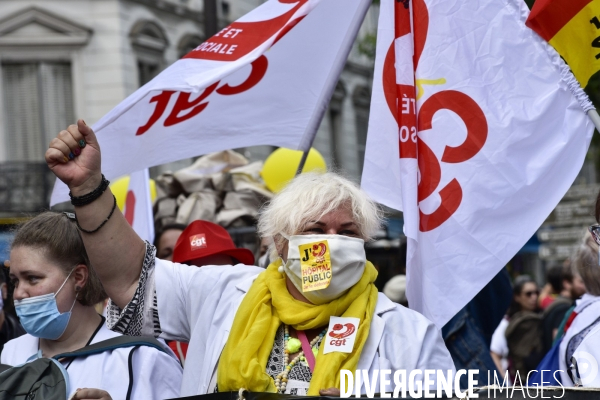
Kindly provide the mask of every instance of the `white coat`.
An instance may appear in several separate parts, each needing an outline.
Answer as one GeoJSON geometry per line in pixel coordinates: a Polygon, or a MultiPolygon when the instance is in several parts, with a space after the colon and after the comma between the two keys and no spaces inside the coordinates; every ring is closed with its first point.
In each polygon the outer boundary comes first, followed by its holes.
{"type": "MultiPolygon", "coordinates": [[[[126,399],[129,383],[129,372],[128,359],[133,347],[117,349],[81,358],[75,358],[70,365],[68,361],[62,364],[67,367],[70,382],[69,395],[79,388],[95,388],[107,391],[114,400],[126,399]]],[[[133,354],[132,362],[133,380],[131,399],[144,400],[160,400],[178,397],[182,379],[182,369],[178,361],[172,356],[151,347],[141,346],[133,354]]],[[[39,352],[39,339],[27,334],[6,343],[1,355],[1,363],[13,366],[23,364],[32,356],[39,352]]],[[[91,342],[92,344],[121,335],[111,331],[103,324],[91,342]]]]}
{"type": "Polygon", "coordinates": [[[567,372],[571,363],[567,359],[567,347],[572,338],[593,324],[600,316],[600,297],[588,294],[584,294],[581,299],[577,300],[574,311],[577,315],[562,339],[559,348],[559,366],[561,382],[566,387],[572,387],[574,385],[567,372]]]}
{"type": "Polygon", "coordinates": [[[577,361],[582,386],[587,387],[600,388],[600,345],[600,324],[598,324],[587,334],[575,351],[574,356],[577,361]]]}
{"type": "MultiPolygon", "coordinates": [[[[162,338],[174,340],[189,341],[189,345],[180,396],[206,394],[212,389],[211,380],[215,374],[220,355],[228,338],[236,312],[243,298],[262,269],[257,267],[244,265],[192,267],[156,259],[154,276],[162,338]]],[[[434,324],[418,313],[396,304],[380,292],[368,338],[361,355],[357,369],[373,371],[387,369],[393,370],[434,369],[456,371],[453,362],[440,333],[434,324]]]]}

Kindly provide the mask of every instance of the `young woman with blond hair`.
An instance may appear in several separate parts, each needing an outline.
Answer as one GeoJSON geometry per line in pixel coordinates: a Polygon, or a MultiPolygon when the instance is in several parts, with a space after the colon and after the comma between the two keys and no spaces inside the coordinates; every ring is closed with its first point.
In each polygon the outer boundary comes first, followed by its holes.
{"type": "MultiPolygon", "coordinates": [[[[106,294],[90,262],[74,220],[66,213],[45,212],[24,223],[17,231],[10,252],[10,279],[14,287],[15,310],[27,334],[6,343],[1,355],[1,364],[17,366],[40,357],[53,357],[60,354],[69,353],[120,335],[107,328],[103,317],[96,312],[94,305],[106,298],[106,294]]],[[[126,399],[155,400],[178,397],[182,375],[181,367],[175,357],[151,347],[142,346],[138,348],[118,348],[83,357],[65,358],[60,359],[68,374],[71,399],[126,399]]]]}

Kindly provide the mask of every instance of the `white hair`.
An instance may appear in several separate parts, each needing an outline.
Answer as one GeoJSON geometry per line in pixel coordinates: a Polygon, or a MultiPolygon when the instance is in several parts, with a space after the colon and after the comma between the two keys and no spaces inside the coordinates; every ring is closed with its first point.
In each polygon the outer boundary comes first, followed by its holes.
{"type": "Polygon", "coordinates": [[[599,247],[590,232],[586,232],[580,245],[573,258],[573,270],[580,275],[586,287],[588,293],[595,296],[600,296],[600,277],[599,254],[599,247]]]}
{"type": "Polygon", "coordinates": [[[334,172],[324,173],[303,173],[295,178],[267,204],[261,210],[258,222],[258,232],[263,237],[272,237],[275,245],[271,247],[272,260],[277,257],[277,251],[274,247],[283,244],[290,236],[300,233],[309,222],[317,220],[332,211],[346,207],[351,213],[359,232],[359,236],[366,241],[371,240],[376,232],[381,226],[383,219],[383,213],[380,207],[355,183],[334,172]]]}

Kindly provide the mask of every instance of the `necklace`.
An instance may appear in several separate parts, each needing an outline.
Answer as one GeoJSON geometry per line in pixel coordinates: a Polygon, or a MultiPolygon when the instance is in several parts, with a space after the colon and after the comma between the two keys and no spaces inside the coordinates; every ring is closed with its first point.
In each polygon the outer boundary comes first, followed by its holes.
{"type": "MultiPolygon", "coordinates": [[[[274,383],[278,393],[282,394],[285,392],[288,380],[288,375],[294,365],[301,361],[305,361],[304,351],[300,351],[294,359],[289,363],[289,354],[298,351],[302,346],[298,347],[299,339],[290,338],[288,326],[284,324],[284,370],[276,376],[274,383]]],[[[326,328],[309,343],[314,355],[316,349],[318,352],[318,347],[312,347],[319,343],[326,333],[326,328]]]]}

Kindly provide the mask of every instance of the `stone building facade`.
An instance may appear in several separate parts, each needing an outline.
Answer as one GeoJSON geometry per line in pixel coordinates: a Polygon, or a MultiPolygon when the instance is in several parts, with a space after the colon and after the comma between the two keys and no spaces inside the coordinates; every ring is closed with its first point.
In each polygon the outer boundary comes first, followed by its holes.
{"type": "MultiPolygon", "coordinates": [[[[23,212],[33,212],[46,207],[53,180],[43,162],[44,149],[57,132],[81,116],[92,125],[122,100],[158,73],[204,40],[202,0],[5,0],[0,2],[0,217],[10,217],[23,212]]],[[[355,45],[340,79],[315,141],[315,147],[320,150],[330,165],[334,165],[355,180],[359,180],[366,137],[373,61],[360,54],[355,45]]],[[[218,26],[222,27],[260,5],[264,0],[217,0],[218,26]]],[[[359,37],[375,32],[378,10],[373,6],[363,24],[359,37]]],[[[272,150],[269,146],[241,149],[251,160],[264,159],[272,150]]],[[[155,174],[189,165],[189,159],[174,164],[153,168],[155,174]]]]}

